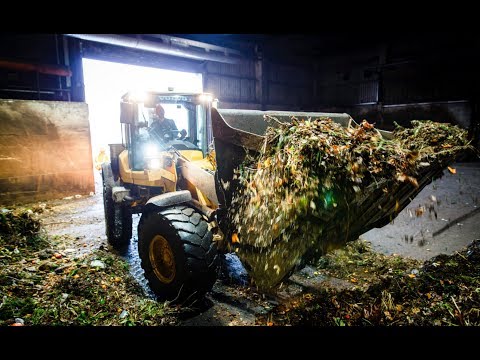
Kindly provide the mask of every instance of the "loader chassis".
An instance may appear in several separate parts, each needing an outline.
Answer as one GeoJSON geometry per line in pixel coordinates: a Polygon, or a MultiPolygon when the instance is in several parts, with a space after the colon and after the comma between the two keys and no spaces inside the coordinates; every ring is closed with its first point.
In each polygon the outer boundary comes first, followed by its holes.
{"type": "Polygon", "coordinates": [[[217,205],[213,179],[215,168],[206,157],[211,136],[210,120],[211,96],[207,94],[178,94],[149,92],[142,99],[128,93],[122,97],[121,104],[122,144],[110,144],[111,163],[103,163],[102,170],[106,232],[109,243],[115,247],[127,246],[132,236],[132,214],[141,213],[138,228],[138,250],[145,276],[151,288],[160,300],[192,301],[202,296],[211,289],[215,281],[219,261],[217,245],[213,240],[211,216],[217,205]],[[173,136],[159,139],[149,132],[154,107],[159,103],[165,108],[165,117],[175,120],[179,132],[173,136]]]}

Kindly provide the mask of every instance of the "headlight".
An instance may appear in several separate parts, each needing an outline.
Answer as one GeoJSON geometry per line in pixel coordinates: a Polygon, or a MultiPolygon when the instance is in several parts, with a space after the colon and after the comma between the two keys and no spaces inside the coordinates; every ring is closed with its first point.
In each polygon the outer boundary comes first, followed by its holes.
{"type": "Polygon", "coordinates": [[[153,143],[150,143],[145,145],[145,151],[144,155],[148,157],[154,157],[159,151],[158,146],[153,143]]]}
{"type": "Polygon", "coordinates": [[[202,94],[199,96],[199,100],[203,102],[211,102],[212,100],[212,96],[209,94],[202,94]]]}
{"type": "Polygon", "coordinates": [[[151,159],[148,161],[148,165],[149,169],[156,170],[161,168],[161,162],[159,158],[153,158],[155,159],[151,159]]]}

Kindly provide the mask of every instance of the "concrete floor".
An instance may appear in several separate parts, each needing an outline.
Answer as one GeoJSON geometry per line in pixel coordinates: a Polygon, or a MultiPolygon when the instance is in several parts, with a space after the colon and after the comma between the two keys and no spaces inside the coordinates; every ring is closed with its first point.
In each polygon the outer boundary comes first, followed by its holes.
{"type": "Polygon", "coordinates": [[[387,254],[396,254],[421,260],[425,260],[442,253],[449,254],[459,250],[474,240],[480,238],[480,162],[472,163],[456,163],[450,166],[457,171],[453,175],[449,170],[445,170],[443,176],[425,187],[397,217],[393,222],[381,228],[371,230],[360,237],[371,242],[374,250],[387,254]],[[429,212],[429,207],[434,210],[429,212]]]}

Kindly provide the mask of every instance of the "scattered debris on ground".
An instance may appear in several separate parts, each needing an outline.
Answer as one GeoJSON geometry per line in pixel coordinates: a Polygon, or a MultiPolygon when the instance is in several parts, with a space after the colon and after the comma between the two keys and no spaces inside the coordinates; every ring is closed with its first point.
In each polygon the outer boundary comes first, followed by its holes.
{"type": "Polygon", "coordinates": [[[373,252],[366,241],[360,240],[348,244],[345,248],[334,251],[321,258],[314,273],[306,276],[325,277],[322,286],[303,293],[278,306],[268,314],[257,318],[257,325],[356,326],[388,326],[392,325],[439,326],[445,325],[480,326],[480,239],[476,239],[465,249],[452,255],[439,255],[423,263],[419,261],[394,255],[387,256],[373,252]]]}
{"type": "Polygon", "coordinates": [[[79,199],[57,200],[0,210],[0,326],[61,325],[89,324],[94,325],[138,325],[183,324],[193,326],[218,325],[308,325],[317,326],[340,325],[436,325],[462,324],[457,314],[461,314],[463,325],[479,325],[479,271],[478,242],[471,245],[472,252],[461,252],[450,257],[442,255],[424,264],[397,256],[386,256],[373,252],[363,241],[353,242],[348,246],[322,257],[316,268],[308,266],[285,281],[277,293],[263,293],[256,290],[244,272],[239,270],[238,259],[227,255],[227,263],[238,270],[234,274],[217,282],[212,293],[208,294],[206,304],[194,309],[181,309],[152,301],[139,290],[126,269],[127,265],[108,246],[104,235],[103,210],[101,194],[91,197],[86,196],[79,199]],[[49,231],[48,235],[41,227],[38,231],[38,221],[49,231]]]}
{"type": "Polygon", "coordinates": [[[108,251],[105,244],[87,252],[83,250],[88,246],[77,238],[66,235],[58,236],[49,236],[42,230],[37,213],[31,209],[25,210],[9,210],[3,209],[0,214],[0,325],[22,326],[27,325],[166,325],[177,324],[176,310],[165,303],[160,303],[146,297],[141,288],[128,272],[128,264],[117,256],[108,251]]]}
{"type": "Polygon", "coordinates": [[[412,128],[397,127],[391,140],[384,136],[371,124],[364,119],[360,125],[342,126],[329,118],[309,119],[292,119],[292,123],[280,123],[276,118],[269,118],[278,125],[267,129],[264,146],[256,158],[248,158],[237,175],[241,190],[235,195],[231,216],[239,234],[233,234],[232,241],[236,244],[239,256],[257,285],[262,288],[269,288],[281,282],[301,260],[311,261],[358,238],[359,235],[384,222],[388,223],[408,204],[409,200],[458,156],[472,149],[467,138],[467,131],[453,125],[428,121],[412,121],[412,128]]]}

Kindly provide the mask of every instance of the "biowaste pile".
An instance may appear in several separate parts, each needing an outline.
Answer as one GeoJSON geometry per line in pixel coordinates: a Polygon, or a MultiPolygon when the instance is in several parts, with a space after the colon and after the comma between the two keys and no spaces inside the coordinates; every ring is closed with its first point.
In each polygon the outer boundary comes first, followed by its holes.
{"type": "Polygon", "coordinates": [[[424,120],[413,120],[409,128],[399,126],[391,133],[381,132],[365,120],[358,124],[352,120],[346,128],[328,118],[304,119],[292,118],[290,123],[281,123],[275,118],[267,117],[266,121],[277,122],[276,126],[267,129],[263,146],[256,157],[248,157],[234,176],[241,186],[232,202],[231,217],[238,231],[233,234],[232,241],[237,247],[237,253],[257,286],[266,289],[276,286],[297,267],[308,261],[313,261],[333,249],[344,246],[348,241],[356,240],[360,234],[376,226],[382,226],[392,220],[424,186],[436,177],[441,176],[443,170],[461,154],[472,148],[467,137],[467,131],[455,125],[424,120]]]}

